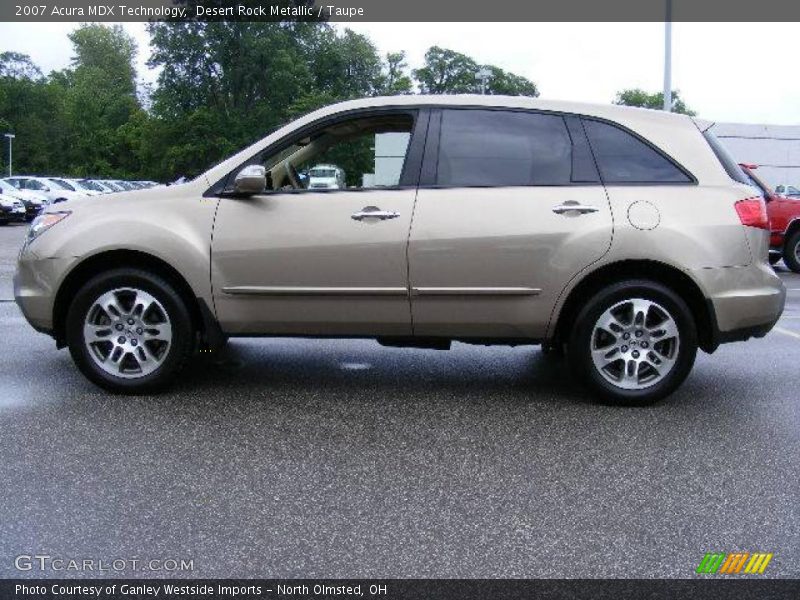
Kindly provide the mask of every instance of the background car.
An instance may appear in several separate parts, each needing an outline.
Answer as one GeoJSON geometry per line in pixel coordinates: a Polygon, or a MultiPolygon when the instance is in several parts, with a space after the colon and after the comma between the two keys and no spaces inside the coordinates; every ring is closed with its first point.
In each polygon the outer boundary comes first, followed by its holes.
{"type": "Polygon", "coordinates": [[[25,207],[21,200],[13,197],[0,194],[0,225],[4,225],[10,222],[17,221],[25,221],[25,207]]]}
{"type": "MultiPolygon", "coordinates": [[[[749,178],[752,185],[761,191],[766,202],[767,212],[770,222],[770,252],[769,257],[770,263],[775,265],[782,256],[788,269],[800,274],[800,197],[789,197],[771,191],[769,187],[754,174],[757,165],[749,164],[740,164],[741,168],[749,178]]],[[[795,189],[791,186],[777,186],[788,190],[795,189]]]]}
{"type": "Polygon", "coordinates": [[[336,165],[326,164],[319,164],[311,168],[308,172],[309,181],[307,187],[310,189],[341,189],[346,188],[344,171],[336,165]]]}
{"type": "Polygon", "coordinates": [[[0,194],[16,198],[24,203],[26,211],[26,220],[30,222],[40,212],[43,207],[49,203],[48,198],[42,194],[28,190],[21,190],[16,188],[10,183],[0,178],[0,194]]]}
{"type": "Polygon", "coordinates": [[[76,179],[66,178],[48,178],[48,179],[57,183],[62,186],[75,191],[83,193],[89,196],[99,195],[103,193],[103,192],[85,184],[76,179]]]}
{"type": "Polygon", "coordinates": [[[775,193],[787,197],[800,197],[800,189],[794,186],[785,184],[780,184],[775,187],[775,193]]]}
{"type": "Polygon", "coordinates": [[[103,179],[104,180],[93,180],[98,183],[104,186],[110,190],[110,192],[115,192],[126,191],[126,188],[125,188],[115,181],[103,179]]]}
{"type": "Polygon", "coordinates": [[[47,197],[50,203],[55,203],[78,198],[86,197],[87,194],[76,191],[58,183],[54,180],[45,177],[27,176],[14,176],[6,178],[6,181],[10,183],[17,189],[33,191],[41,194],[47,197]]]}

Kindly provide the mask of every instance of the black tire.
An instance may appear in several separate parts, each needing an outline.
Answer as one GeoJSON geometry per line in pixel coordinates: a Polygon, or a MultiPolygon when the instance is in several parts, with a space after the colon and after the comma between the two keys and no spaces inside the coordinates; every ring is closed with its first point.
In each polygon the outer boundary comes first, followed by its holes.
{"type": "Polygon", "coordinates": [[[134,394],[153,393],[165,389],[184,366],[194,351],[195,333],[190,314],[186,304],[171,284],[161,277],[140,269],[130,268],[119,268],[95,276],[80,288],[69,307],[66,320],[66,339],[72,358],[82,373],[95,384],[111,393],[134,394]],[[168,316],[171,326],[171,344],[165,352],[160,365],[156,370],[140,377],[128,378],[111,375],[98,366],[84,342],[84,324],[88,314],[97,299],[105,293],[120,288],[133,288],[146,292],[159,302],[168,316]]]}
{"type": "Polygon", "coordinates": [[[769,262],[769,264],[773,266],[777,264],[781,259],[782,258],[780,254],[774,253],[770,253],[768,258],[769,262]]]}
{"type": "Polygon", "coordinates": [[[796,273],[800,273],[800,229],[796,229],[785,242],[783,252],[783,259],[786,266],[792,271],[796,273]]]}
{"type": "Polygon", "coordinates": [[[647,280],[626,280],[608,286],[600,290],[589,300],[578,314],[568,344],[568,358],[572,371],[585,382],[598,401],[615,405],[640,406],[652,404],[671,394],[687,377],[695,361],[698,345],[694,317],[686,304],[674,291],[659,283],[647,280]],[[679,337],[673,366],[663,377],[647,387],[639,389],[624,389],[607,380],[593,362],[591,348],[595,325],[604,313],[619,303],[638,298],[654,302],[667,311],[677,327],[679,337]]]}

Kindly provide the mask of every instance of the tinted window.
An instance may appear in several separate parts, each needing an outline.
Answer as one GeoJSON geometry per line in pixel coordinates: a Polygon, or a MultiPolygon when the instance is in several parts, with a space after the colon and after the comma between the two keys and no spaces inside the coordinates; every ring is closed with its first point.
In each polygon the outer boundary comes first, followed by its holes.
{"type": "Polygon", "coordinates": [[[706,130],[703,134],[718,159],[730,177],[736,182],[748,184],[749,182],[747,177],[738,164],[714,135],[710,130],[706,130]]]}
{"type": "Polygon", "coordinates": [[[500,186],[563,185],[571,183],[572,169],[572,143],[562,116],[492,110],[445,110],[442,115],[437,178],[437,184],[453,186],[500,186]]]}
{"type": "Polygon", "coordinates": [[[583,123],[592,146],[600,173],[605,183],[683,183],[691,181],[689,177],[664,155],[633,135],[616,126],[603,122],[586,119],[583,123]]]}

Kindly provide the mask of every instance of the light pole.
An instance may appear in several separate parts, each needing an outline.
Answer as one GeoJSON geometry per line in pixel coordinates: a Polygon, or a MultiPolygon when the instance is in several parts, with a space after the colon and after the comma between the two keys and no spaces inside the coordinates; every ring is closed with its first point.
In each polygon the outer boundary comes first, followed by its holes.
{"type": "Polygon", "coordinates": [[[5,136],[8,140],[9,146],[8,171],[8,176],[11,177],[12,175],[12,160],[13,140],[15,137],[15,135],[10,133],[6,133],[5,136]]]}
{"type": "Polygon", "coordinates": [[[481,84],[481,94],[485,96],[486,90],[486,84],[488,80],[492,74],[491,70],[485,67],[481,67],[476,74],[476,79],[480,80],[481,84]]]}
{"type": "Polygon", "coordinates": [[[672,0],[666,0],[665,38],[664,76],[663,101],[663,110],[669,112],[672,110],[671,72],[672,14],[672,0]]]}

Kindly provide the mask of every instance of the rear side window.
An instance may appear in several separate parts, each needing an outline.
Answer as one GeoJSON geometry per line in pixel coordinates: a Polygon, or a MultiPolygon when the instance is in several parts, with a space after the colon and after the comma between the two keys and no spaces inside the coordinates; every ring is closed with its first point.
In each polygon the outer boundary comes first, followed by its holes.
{"type": "Polygon", "coordinates": [[[593,149],[601,177],[606,184],[639,184],[688,183],[692,181],[690,177],[672,161],[660,152],[632,134],[614,125],[604,122],[588,119],[584,119],[584,126],[593,149]]]}
{"type": "Polygon", "coordinates": [[[558,115],[493,110],[444,110],[442,116],[436,184],[448,186],[502,186],[567,185],[573,183],[573,145],[564,118],[558,115]]]}
{"type": "Polygon", "coordinates": [[[706,130],[703,135],[709,144],[717,158],[720,162],[730,177],[735,181],[746,184],[750,184],[748,177],[733,158],[710,130],[706,130]]]}

